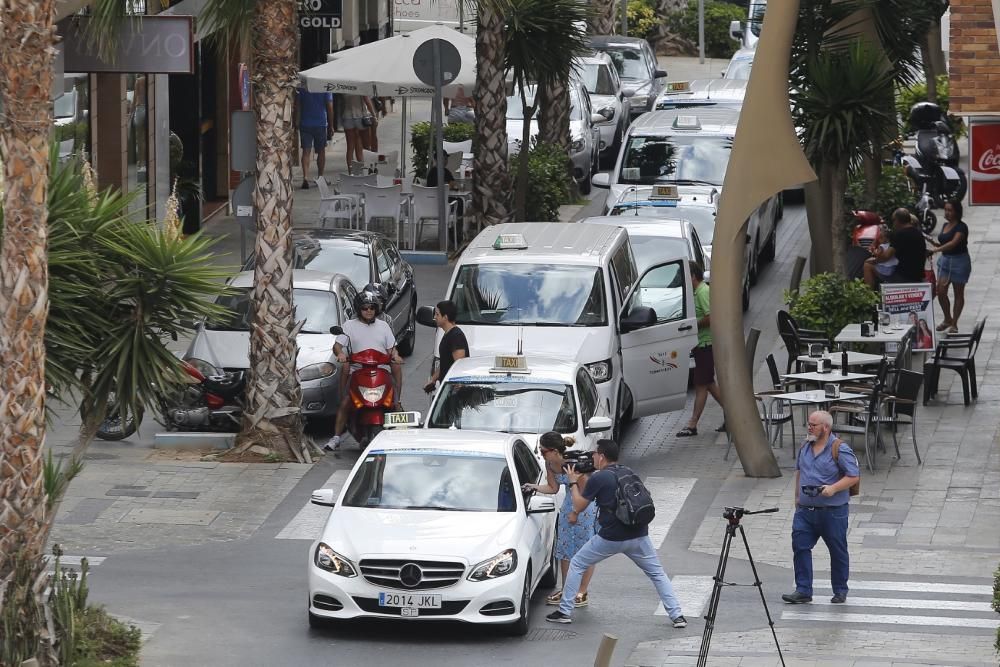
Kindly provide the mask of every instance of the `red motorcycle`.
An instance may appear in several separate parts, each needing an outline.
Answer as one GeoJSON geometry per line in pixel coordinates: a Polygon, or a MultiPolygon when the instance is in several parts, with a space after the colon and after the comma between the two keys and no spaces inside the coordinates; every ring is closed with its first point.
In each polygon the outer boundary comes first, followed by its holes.
{"type": "MultiPolygon", "coordinates": [[[[349,354],[349,363],[361,366],[350,374],[347,386],[348,395],[355,408],[347,424],[347,429],[355,440],[364,449],[383,429],[386,413],[393,411],[393,406],[397,403],[392,375],[386,368],[393,361],[388,354],[374,349],[369,349],[349,354]]],[[[335,335],[342,335],[343,331],[338,325],[329,330],[335,335]]]]}
{"type": "Polygon", "coordinates": [[[880,225],[884,224],[882,219],[876,212],[870,211],[857,210],[852,212],[854,224],[852,232],[852,246],[867,248],[877,242],[878,234],[880,225]]]}

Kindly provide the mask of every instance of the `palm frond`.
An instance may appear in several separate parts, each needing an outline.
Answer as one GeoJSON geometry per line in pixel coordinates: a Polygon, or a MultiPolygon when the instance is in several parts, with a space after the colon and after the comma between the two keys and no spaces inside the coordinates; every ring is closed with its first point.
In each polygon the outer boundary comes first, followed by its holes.
{"type": "Polygon", "coordinates": [[[231,49],[245,49],[250,48],[252,33],[254,8],[257,0],[211,0],[205,4],[204,8],[198,19],[202,30],[211,33],[211,43],[222,52],[227,52],[231,49]]]}

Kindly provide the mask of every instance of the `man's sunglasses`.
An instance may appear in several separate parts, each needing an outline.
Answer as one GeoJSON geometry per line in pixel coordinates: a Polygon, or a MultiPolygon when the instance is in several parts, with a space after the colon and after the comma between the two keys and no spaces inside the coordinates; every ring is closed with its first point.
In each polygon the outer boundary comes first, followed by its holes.
{"type": "Polygon", "coordinates": [[[377,308],[373,305],[363,305],[361,308],[362,311],[369,310],[374,310],[377,308]]]}

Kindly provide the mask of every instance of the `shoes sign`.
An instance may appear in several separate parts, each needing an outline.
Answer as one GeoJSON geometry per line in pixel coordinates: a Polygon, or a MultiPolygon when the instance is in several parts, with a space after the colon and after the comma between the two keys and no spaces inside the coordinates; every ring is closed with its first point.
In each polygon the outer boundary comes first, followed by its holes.
{"type": "Polygon", "coordinates": [[[972,119],[970,126],[970,166],[971,172],[970,205],[1000,205],[1000,120],[985,119],[972,119]]]}
{"type": "Polygon", "coordinates": [[[342,13],[342,0],[298,0],[298,11],[300,28],[327,29],[337,29],[341,27],[342,13]]]}

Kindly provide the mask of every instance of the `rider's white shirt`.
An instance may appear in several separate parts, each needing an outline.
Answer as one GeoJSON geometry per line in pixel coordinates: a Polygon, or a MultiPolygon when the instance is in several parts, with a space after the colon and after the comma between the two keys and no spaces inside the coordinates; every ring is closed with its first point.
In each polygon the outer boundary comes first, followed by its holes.
{"type": "Polygon", "coordinates": [[[337,341],[353,354],[372,349],[387,353],[397,344],[390,325],[381,319],[377,318],[370,324],[366,324],[357,319],[352,319],[341,325],[345,334],[337,336],[337,341]]]}

